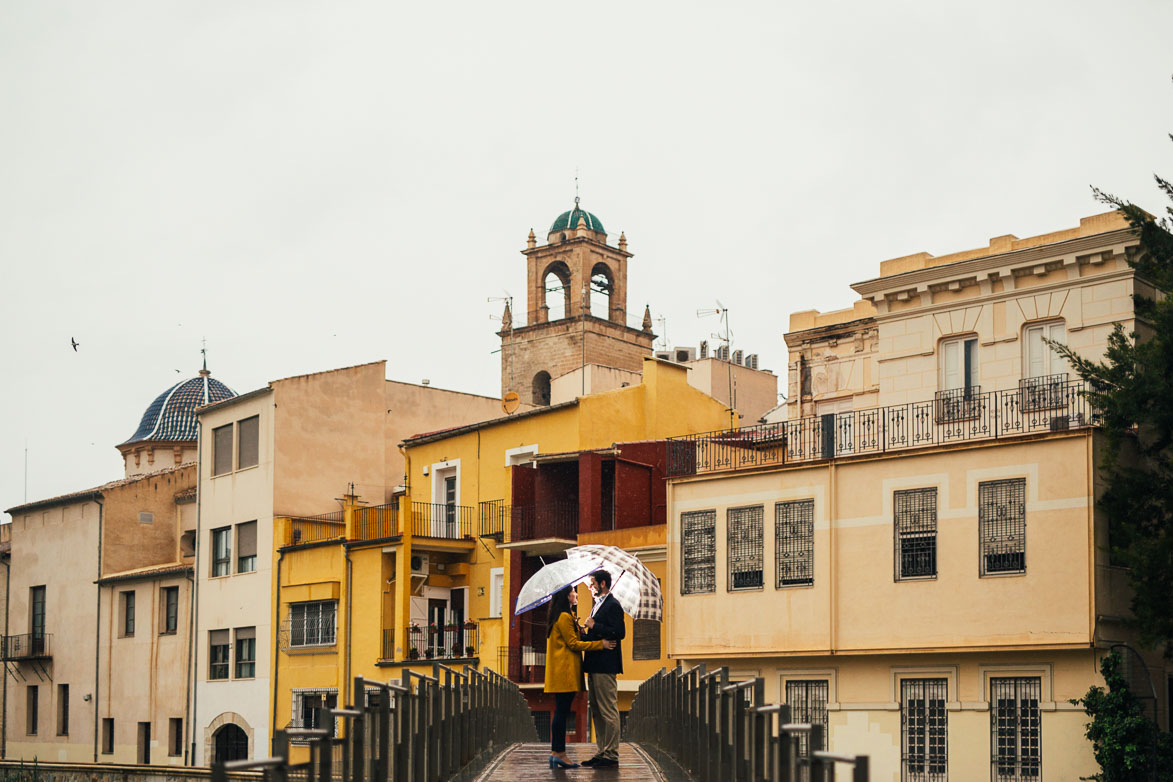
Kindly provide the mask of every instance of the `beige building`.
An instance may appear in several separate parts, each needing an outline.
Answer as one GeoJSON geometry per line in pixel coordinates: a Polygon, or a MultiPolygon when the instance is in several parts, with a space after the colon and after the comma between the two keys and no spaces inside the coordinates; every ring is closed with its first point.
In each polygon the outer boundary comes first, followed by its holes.
{"type": "MultiPolygon", "coordinates": [[[[786,340],[790,350],[790,395],[785,420],[715,436],[677,439],[670,447],[667,597],[673,617],[667,652],[686,664],[728,665],[737,678],[763,676],[767,699],[790,703],[796,718],[826,725],[831,750],[871,755],[875,780],[1073,780],[1096,771],[1081,709],[1068,703],[1099,682],[1098,661],[1112,644],[1132,640],[1121,620],[1128,610],[1123,573],[1106,559],[1107,523],[1095,506],[1102,443],[1076,379],[1043,339],[1065,342],[1091,358],[1102,355],[1113,323],[1136,329],[1131,294],[1152,292],[1124,261],[1137,247],[1136,237],[1115,214],[1086,218],[1077,229],[1026,239],[999,236],[983,249],[936,258],[923,254],[883,263],[880,277],[852,286],[864,299],[846,312],[794,314],[786,340]]],[[[1150,654],[1162,728],[1167,726],[1168,668],[1150,654]]]]}
{"type": "Polygon", "coordinates": [[[200,431],[196,630],[192,668],[191,741],[194,763],[206,765],[216,760],[266,756],[278,706],[274,696],[280,683],[272,678],[278,647],[288,648],[291,632],[302,633],[307,623],[314,625],[315,642],[295,651],[309,666],[337,636],[336,588],[322,583],[294,608],[301,629],[292,631],[290,617],[274,618],[274,584],[282,583],[281,557],[273,553],[286,541],[274,541],[274,518],[314,515],[343,517],[335,499],[350,494],[367,506],[388,504],[404,482],[404,461],[397,445],[409,436],[501,415],[501,400],[388,380],[384,361],[277,380],[260,389],[203,408],[199,413],[200,431]]]}

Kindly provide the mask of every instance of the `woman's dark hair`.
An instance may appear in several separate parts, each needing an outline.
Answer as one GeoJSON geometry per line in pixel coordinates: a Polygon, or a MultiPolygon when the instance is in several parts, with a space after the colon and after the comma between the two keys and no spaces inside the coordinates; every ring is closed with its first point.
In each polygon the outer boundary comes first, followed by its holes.
{"type": "Polygon", "coordinates": [[[564,613],[573,613],[569,598],[572,587],[567,586],[555,593],[548,606],[547,633],[548,638],[552,633],[556,623],[560,616],[564,613]]]}

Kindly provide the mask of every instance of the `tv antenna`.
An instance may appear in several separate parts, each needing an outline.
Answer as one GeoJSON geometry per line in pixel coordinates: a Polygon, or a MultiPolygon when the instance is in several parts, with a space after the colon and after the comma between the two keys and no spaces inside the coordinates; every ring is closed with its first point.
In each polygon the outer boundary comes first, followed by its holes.
{"type": "Polygon", "coordinates": [[[659,333],[657,341],[662,343],[660,350],[671,350],[670,343],[667,335],[666,316],[661,316],[654,319],[659,333]]]}
{"type": "MultiPolygon", "coordinates": [[[[504,315],[499,316],[490,313],[489,318],[492,320],[502,321],[503,329],[507,331],[509,344],[512,344],[513,323],[514,319],[513,312],[513,298],[506,289],[503,296],[486,298],[489,303],[496,302],[505,302],[510,315],[508,323],[504,323],[504,315]]],[[[509,357],[510,386],[509,391],[513,391],[516,385],[515,381],[513,365],[513,352],[511,351],[509,357]]],[[[491,354],[501,352],[503,348],[499,348],[491,352],[491,354]]]]}
{"type": "Polygon", "coordinates": [[[732,334],[729,324],[729,310],[720,300],[716,300],[716,308],[697,309],[697,318],[711,317],[715,315],[719,318],[719,329],[717,333],[710,334],[712,338],[721,341],[724,346],[723,357],[727,370],[728,394],[728,411],[730,415],[730,430],[734,429],[736,412],[735,407],[735,382],[733,376],[731,356],[731,348],[732,334]]]}

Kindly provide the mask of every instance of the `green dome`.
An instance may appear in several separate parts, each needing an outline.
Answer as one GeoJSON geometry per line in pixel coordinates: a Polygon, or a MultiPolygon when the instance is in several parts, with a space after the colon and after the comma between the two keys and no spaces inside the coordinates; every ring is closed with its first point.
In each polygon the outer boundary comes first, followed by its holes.
{"type": "Polygon", "coordinates": [[[591,213],[576,207],[558,216],[552,224],[549,230],[550,233],[563,230],[573,230],[577,228],[580,217],[584,219],[586,227],[590,230],[605,234],[606,232],[599,218],[591,213]]]}

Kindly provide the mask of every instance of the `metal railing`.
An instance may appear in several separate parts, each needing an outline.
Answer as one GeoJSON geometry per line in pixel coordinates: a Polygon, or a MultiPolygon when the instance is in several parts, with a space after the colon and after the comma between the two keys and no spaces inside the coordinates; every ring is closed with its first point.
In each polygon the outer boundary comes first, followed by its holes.
{"type": "Polygon", "coordinates": [[[523,506],[512,505],[509,515],[509,523],[505,533],[505,542],[513,542],[552,538],[573,540],[577,538],[579,526],[579,506],[577,501],[558,500],[523,506]]]}
{"type": "Polygon", "coordinates": [[[447,539],[455,539],[472,538],[474,530],[475,509],[470,506],[417,502],[413,502],[411,510],[412,532],[414,536],[447,539]]]}
{"type": "Polygon", "coordinates": [[[399,502],[397,498],[390,503],[378,506],[356,508],[353,512],[353,527],[351,535],[351,540],[374,540],[395,537],[401,534],[399,523],[399,502]]]}
{"type": "Polygon", "coordinates": [[[345,538],[346,533],[343,510],[311,516],[289,516],[284,542],[285,546],[313,543],[329,540],[345,538]]]}
{"type": "MultiPolygon", "coordinates": [[[[447,625],[443,627],[408,627],[407,632],[408,646],[408,659],[455,659],[476,657],[478,647],[478,626],[470,621],[459,625],[447,625]]],[[[392,659],[387,653],[393,649],[393,644],[388,647],[388,634],[393,631],[384,631],[384,659],[392,659]]]]}
{"type": "Polygon", "coordinates": [[[498,669],[506,673],[509,679],[515,682],[528,684],[539,683],[544,683],[545,679],[546,656],[545,647],[538,648],[530,646],[522,647],[503,647],[498,649],[498,669]]]}
{"type": "Polygon", "coordinates": [[[355,677],[349,706],[330,710],[339,721],[343,738],[337,743],[330,729],[289,729],[274,731],[272,757],[212,764],[211,782],[227,782],[227,772],[260,769],[266,782],[286,782],[299,779],[316,782],[428,782],[471,779],[501,751],[512,743],[538,740],[529,706],[519,688],[492,670],[483,674],[465,665],[462,672],[435,663],[430,676],[404,669],[401,681],[383,683],[355,677]],[[290,740],[307,739],[311,757],[307,763],[290,765],[290,740]]]}
{"type": "Polygon", "coordinates": [[[867,782],[869,775],[869,756],[830,752],[825,749],[826,738],[823,725],[792,722],[790,705],[764,703],[764,679],[760,677],[740,682],[730,682],[728,667],[709,672],[701,665],[686,671],[679,667],[670,671],[663,669],[640,685],[627,718],[627,736],[633,741],[671,757],[695,782],[738,782],[744,779],[765,782],[831,782],[837,763],[852,766],[851,782],[867,782]]]}
{"type": "Polygon", "coordinates": [[[52,634],[39,633],[24,634],[0,636],[3,641],[3,660],[20,660],[47,659],[52,657],[51,648],[52,634]]]}
{"type": "Polygon", "coordinates": [[[920,402],[830,414],[756,426],[675,437],[668,440],[668,476],[677,476],[815,461],[935,445],[985,440],[1098,425],[1099,416],[1082,393],[1087,387],[1082,381],[1059,381],[1053,376],[1013,389],[980,393],[948,392],[948,396],[920,402]]]}
{"type": "Polygon", "coordinates": [[[509,522],[512,507],[499,500],[478,502],[479,530],[479,537],[493,538],[499,542],[503,540],[504,534],[509,522]]]}

